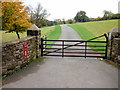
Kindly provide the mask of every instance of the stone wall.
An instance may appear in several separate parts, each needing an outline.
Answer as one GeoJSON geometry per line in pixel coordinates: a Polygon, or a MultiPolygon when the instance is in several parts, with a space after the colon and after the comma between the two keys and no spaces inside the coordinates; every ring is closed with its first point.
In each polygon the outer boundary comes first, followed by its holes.
{"type": "Polygon", "coordinates": [[[118,64],[120,64],[120,38],[114,38],[112,44],[111,59],[118,64]]]}
{"type": "Polygon", "coordinates": [[[30,37],[26,37],[15,41],[4,43],[2,45],[2,75],[5,76],[3,75],[8,75],[13,73],[18,70],[30,63],[35,57],[36,59],[37,54],[36,56],[37,52],[36,54],[36,36],[28,36],[30,37]],[[24,52],[23,45],[26,44],[27,44],[27,53],[28,57],[26,59],[24,56],[24,52]]]}
{"type": "Polygon", "coordinates": [[[118,64],[120,64],[120,33],[118,28],[117,27],[113,28],[109,33],[109,37],[108,35],[109,38],[109,42],[108,53],[108,59],[109,59],[117,63],[118,64]]]}

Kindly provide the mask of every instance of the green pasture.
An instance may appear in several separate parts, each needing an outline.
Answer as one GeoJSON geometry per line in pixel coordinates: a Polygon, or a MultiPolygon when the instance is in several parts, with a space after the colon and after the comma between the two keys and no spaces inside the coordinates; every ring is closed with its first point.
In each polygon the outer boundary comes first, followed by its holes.
{"type": "Polygon", "coordinates": [[[46,27],[40,28],[41,32],[41,37],[46,36],[47,36],[52,32],[53,32],[56,26],[48,26],[50,27],[46,27]]]}
{"type": "MultiPolygon", "coordinates": [[[[6,31],[0,31],[0,35],[2,36],[2,42],[7,42],[11,41],[16,40],[18,39],[16,33],[15,32],[11,33],[6,33],[6,31]]],[[[59,27],[57,26],[49,26],[51,27],[46,27],[40,28],[41,32],[41,37],[46,36],[47,36],[51,33],[53,33],[51,32],[55,33],[53,32],[56,27],[59,27]]],[[[28,33],[24,32],[23,33],[19,33],[21,38],[28,36],[26,34],[28,33]]]]}
{"type": "MultiPolygon", "coordinates": [[[[11,33],[7,33],[4,31],[0,31],[0,35],[2,35],[2,42],[7,42],[15,40],[19,39],[17,37],[17,36],[15,32],[11,33]]],[[[26,32],[22,33],[19,33],[21,38],[26,37],[26,35],[27,37],[26,32]]]]}
{"type": "MultiPolygon", "coordinates": [[[[111,30],[112,30],[113,27],[117,27],[118,25],[118,20],[107,20],[103,21],[96,21],[92,22],[78,23],[67,25],[71,27],[75,30],[76,30],[76,31],[80,36],[83,40],[88,40],[101,35],[106,33],[106,34],[111,30]]],[[[88,45],[106,45],[103,43],[88,43],[88,45]]],[[[95,41],[99,40],[100,41],[104,41],[105,39],[105,37],[103,37],[101,38],[93,40],[95,41]]],[[[90,48],[97,49],[106,49],[103,47],[92,47],[90,48]]]]}
{"type": "MultiPolygon", "coordinates": [[[[113,27],[117,27],[118,25],[118,20],[107,20],[103,21],[96,21],[92,22],[78,23],[72,24],[68,26],[73,27],[71,28],[75,29],[82,39],[87,40],[88,40],[97,36],[99,36],[105,33],[107,34],[113,27]]],[[[101,38],[100,40],[105,40],[105,38],[101,38]]]]}

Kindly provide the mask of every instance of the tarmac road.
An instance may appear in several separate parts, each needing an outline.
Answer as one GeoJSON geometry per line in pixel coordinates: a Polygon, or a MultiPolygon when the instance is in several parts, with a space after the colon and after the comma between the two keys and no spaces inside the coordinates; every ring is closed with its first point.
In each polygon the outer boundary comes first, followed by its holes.
{"type": "MultiPolygon", "coordinates": [[[[2,87],[7,88],[118,88],[118,69],[109,64],[108,64],[104,62],[99,59],[88,58],[74,57],[76,58],[71,57],[67,57],[63,58],[59,57],[44,57],[41,62],[34,62],[30,64],[27,68],[25,68],[19,72],[9,77],[4,80],[5,85],[2,87]]],[[[71,28],[66,25],[62,25],[62,33],[60,37],[60,39],[75,39],[73,40],[81,39],[77,33],[71,28]]]]}

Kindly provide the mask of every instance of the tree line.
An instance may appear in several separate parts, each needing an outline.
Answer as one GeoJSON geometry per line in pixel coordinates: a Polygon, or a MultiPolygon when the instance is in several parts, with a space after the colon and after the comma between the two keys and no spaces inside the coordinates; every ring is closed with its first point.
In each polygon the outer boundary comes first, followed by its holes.
{"type": "Polygon", "coordinates": [[[95,21],[108,20],[116,19],[120,19],[120,14],[118,13],[115,14],[110,11],[105,10],[104,9],[103,14],[104,12],[103,17],[91,18],[90,17],[90,21],[95,21]]]}
{"type": "Polygon", "coordinates": [[[105,10],[104,9],[103,14],[104,12],[103,17],[91,18],[90,18],[87,16],[85,11],[81,11],[77,12],[76,16],[74,18],[75,22],[85,22],[94,21],[107,20],[116,19],[120,19],[120,14],[119,13],[115,14],[110,11],[105,10]]]}

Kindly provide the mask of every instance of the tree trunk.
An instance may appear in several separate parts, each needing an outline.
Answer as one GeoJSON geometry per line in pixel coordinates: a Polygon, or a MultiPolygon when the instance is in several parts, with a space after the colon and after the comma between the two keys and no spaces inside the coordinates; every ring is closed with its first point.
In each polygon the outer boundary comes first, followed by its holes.
{"type": "Polygon", "coordinates": [[[20,38],[20,36],[17,30],[16,33],[18,37],[19,40],[20,38]]]}

